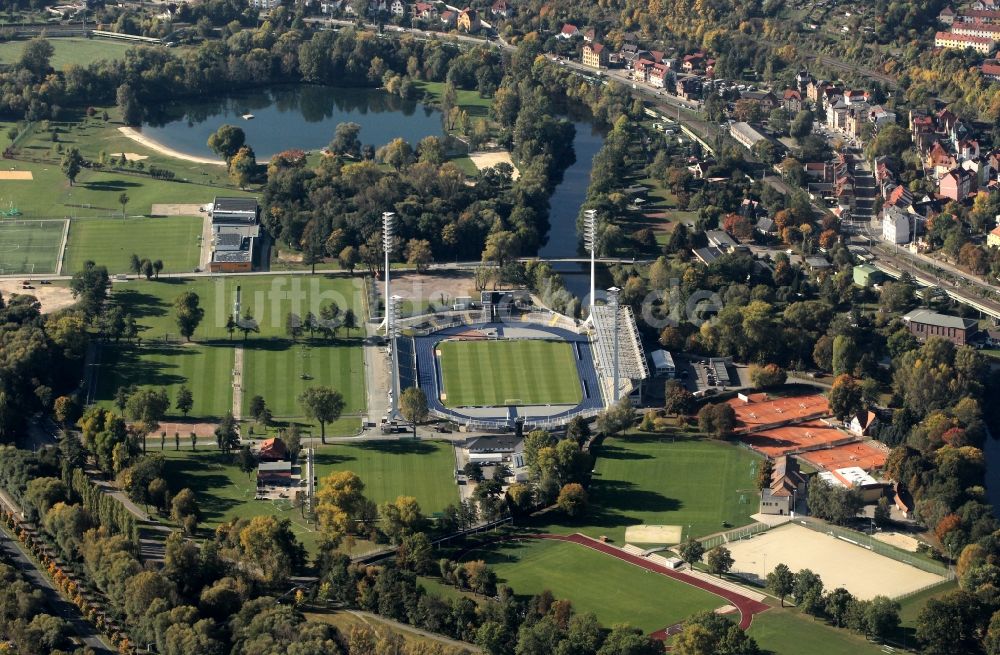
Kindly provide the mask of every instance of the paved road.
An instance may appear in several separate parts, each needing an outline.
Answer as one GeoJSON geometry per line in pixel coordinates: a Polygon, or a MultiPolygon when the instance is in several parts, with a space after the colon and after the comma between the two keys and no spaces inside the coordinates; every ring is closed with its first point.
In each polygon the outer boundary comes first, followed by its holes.
{"type": "Polygon", "coordinates": [[[0,532],[0,550],[20,569],[31,584],[43,592],[51,613],[68,621],[85,645],[100,653],[113,653],[115,649],[94,628],[92,624],[85,620],[76,607],[63,598],[49,577],[39,569],[17,541],[10,536],[4,527],[0,532]]]}

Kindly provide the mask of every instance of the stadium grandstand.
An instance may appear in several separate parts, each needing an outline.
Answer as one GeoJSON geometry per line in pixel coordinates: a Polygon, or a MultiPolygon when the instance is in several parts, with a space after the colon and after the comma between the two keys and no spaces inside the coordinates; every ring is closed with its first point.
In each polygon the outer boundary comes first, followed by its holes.
{"type": "MultiPolygon", "coordinates": [[[[618,398],[630,397],[636,405],[640,398],[644,381],[649,378],[649,371],[634,316],[630,307],[622,305],[619,311],[619,355],[618,359],[619,375],[619,389],[618,398]]],[[[613,392],[614,378],[614,351],[615,319],[613,306],[605,305],[595,305],[593,309],[592,331],[591,336],[595,362],[602,384],[602,392],[608,405],[613,403],[615,396],[613,392]]]]}

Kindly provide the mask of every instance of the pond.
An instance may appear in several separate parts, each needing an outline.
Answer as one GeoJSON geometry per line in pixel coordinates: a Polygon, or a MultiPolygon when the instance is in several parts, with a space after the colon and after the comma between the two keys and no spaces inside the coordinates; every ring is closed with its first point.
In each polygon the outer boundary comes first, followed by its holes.
{"type": "Polygon", "coordinates": [[[190,99],[167,103],[157,115],[151,117],[140,129],[145,136],[182,153],[204,157],[216,157],[207,145],[208,137],[226,123],[241,127],[246,134],[246,143],[252,147],[260,162],[286,149],[316,150],[330,143],[338,123],[355,122],[362,126],[360,142],[378,147],[399,136],[414,145],[427,136],[444,134],[439,112],[416,101],[408,101],[379,90],[300,85],[268,87],[226,94],[214,99],[190,99]],[[245,114],[253,114],[253,120],[242,119],[245,114]]]}

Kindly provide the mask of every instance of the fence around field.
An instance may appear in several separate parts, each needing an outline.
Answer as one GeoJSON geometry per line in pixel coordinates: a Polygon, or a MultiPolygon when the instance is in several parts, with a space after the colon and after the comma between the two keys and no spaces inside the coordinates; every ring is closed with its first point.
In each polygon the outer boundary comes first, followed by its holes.
{"type": "Polygon", "coordinates": [[[748,538],[776,527],[765,523],[756,522],[749,525],[706,537],[706,538],[699,540],[705,549],[708,550],[730,542],[748,538]]]}
{"type": "MultiPolygon", "coordinates": [[[[809,517],[798,517],[792,522],[818,532],[825,533],[876,553],[933,574],[939,575],[948,580],[954,579],[954,573],[947,565],[922,558],[875,539],[864,533],[819,521],[809,517]]],[[[908,594],[919,593],[922,589],[908,594]]]]}

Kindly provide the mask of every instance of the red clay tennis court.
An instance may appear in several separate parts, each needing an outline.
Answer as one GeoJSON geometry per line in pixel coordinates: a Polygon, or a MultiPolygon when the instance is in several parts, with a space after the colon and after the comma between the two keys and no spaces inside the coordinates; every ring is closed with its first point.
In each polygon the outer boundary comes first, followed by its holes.
{"type": "Polygon", "coordinates": [[[825,397],[819,394],[789,397],[771,397],[766,394],[761,393],[743,396],[747,401],[737,397],[727,401],[735,410],[739,430],[750,431],[773,425],[806,421],[830,414],[829,406],[825,397]]]}
{"type": "Polygon", "coordinates": [[[866,470],[881,468],[886,464],[887,452],[867,442],[861,442],[837,446],[829,449],[813,451],[801,454],[800,458],[817,468],[831,470],[856,466],[866,470]]]}
{"type": "Polygon", "coordinates": [[[815,420],[796,425],[789,425],[753,433],[738,435],[739,440],[761,453],[773,458],[795,451],[800,451],[805,448],[821,448],[828,444],[853,438],[846,433],[835,428],[820,420],[815,420]]]}

